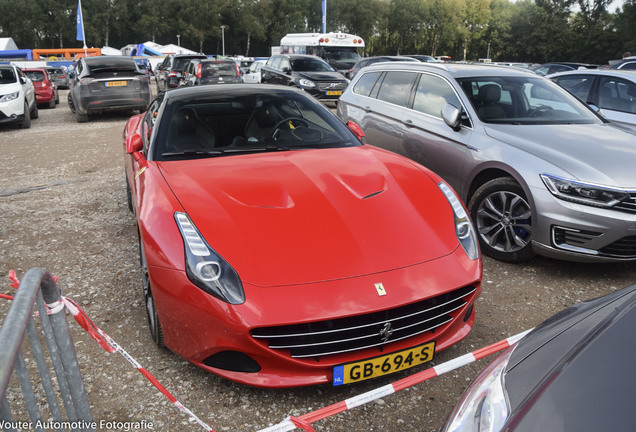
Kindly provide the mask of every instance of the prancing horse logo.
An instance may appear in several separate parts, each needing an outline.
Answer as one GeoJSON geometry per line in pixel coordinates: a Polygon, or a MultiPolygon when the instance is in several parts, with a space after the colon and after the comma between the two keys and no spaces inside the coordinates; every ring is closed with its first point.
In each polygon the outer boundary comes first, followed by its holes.
{"type": "Polygon", "coordinates": [[[394,332],[394,331],[390,322],[386,322],[388,323],[385,323],[379,334],[381,337],[382,342],[386,342],[391,336],[394,332]]]}

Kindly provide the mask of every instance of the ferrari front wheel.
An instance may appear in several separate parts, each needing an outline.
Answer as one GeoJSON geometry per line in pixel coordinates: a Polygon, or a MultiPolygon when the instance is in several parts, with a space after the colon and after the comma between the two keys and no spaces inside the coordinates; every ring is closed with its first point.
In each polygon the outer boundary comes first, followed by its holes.
{"type": "Polygon", "coordinates": [[[143,294],[148,320],[148,324],[152,339],[160,348],[165,346],[163,337],[163,333],[157,312],[151,287],[149,276],[148,267],[143,246],[140,240],[139,246],[141,270],[143,294]]]}

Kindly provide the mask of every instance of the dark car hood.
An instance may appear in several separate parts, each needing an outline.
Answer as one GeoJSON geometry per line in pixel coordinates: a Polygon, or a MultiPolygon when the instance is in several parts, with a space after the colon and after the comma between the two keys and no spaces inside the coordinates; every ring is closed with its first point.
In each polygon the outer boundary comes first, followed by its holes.
{"type": "Polygon", "coordinates": [[[611,430],[632,430],[636,420],[633,398],[636,387],[634,328],[636,330],[636,285],[604,297],[582,303],[558,314],[538,327],[518,344],[510,360],[505,378],[512,414],[503,430],[516,431],[532,431],[569,432],[611,430]]]}
{"type": "Polygon", "coordinates": [[[294,77],[303,78],[315,81],[331,81],[329,82],[338,81],[346,81],[342,74],[338,72],[293,72],[294,77]]]}

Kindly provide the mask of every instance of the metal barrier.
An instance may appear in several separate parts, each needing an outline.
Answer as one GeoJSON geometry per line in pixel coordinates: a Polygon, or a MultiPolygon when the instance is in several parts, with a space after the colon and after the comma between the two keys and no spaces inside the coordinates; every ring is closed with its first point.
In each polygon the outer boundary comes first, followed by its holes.
{"type": "Polygon", "coordinates": [[[47,305],[54,304],[62,300],[61,294],[52,276],[42,268],[35,268],[26,272],[21,282],[0,330],[0,423],[4,431],[14,431],[24,428],[24,423],[29,423],[29,428],[36,431],[51,430],[96,431],[96,425],[92,417],[64,309],[47,315],[47,305]],[[44,390],[51,417],[42,418],[37,397],[32,386],[27,364],[20,349],[26,332],[40,379],[39,383],[44,390]],[[7,390],[14,369],[22,391],[23,400],[29,415],[30,423],[23,419],[15,420],[7,398],[7,390]],[[39,335],[43,334],[48,348],[49,358],[45,357],[39,335]],[[41,329],[36,329],[33,311],[35,304],[37,308],[41,329]],[[61,399],[66,412],[66,418],[62,418],[58,395],[61,399]],[[56,377],[51,376],[51,365],[56,377]],[[55,389],[54,380],[57,384],[55,389]]]}

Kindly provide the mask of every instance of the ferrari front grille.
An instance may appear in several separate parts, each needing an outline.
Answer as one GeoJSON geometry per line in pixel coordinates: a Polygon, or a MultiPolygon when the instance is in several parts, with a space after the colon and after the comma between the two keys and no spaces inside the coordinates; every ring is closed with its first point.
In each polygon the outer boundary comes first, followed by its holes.
{"type": "Polygon", "coordinates": [[[408,338],[428,332],[432,332],[458,318],[460,310],[465,307],[477,288],[471,285],[442,295],[392,309],[344,318],[290,325],[253,329],[252,338],[266,341],[270,349],[287,352],[292,358],[318,357],[382,346],[388,343],[408,338]]]}

